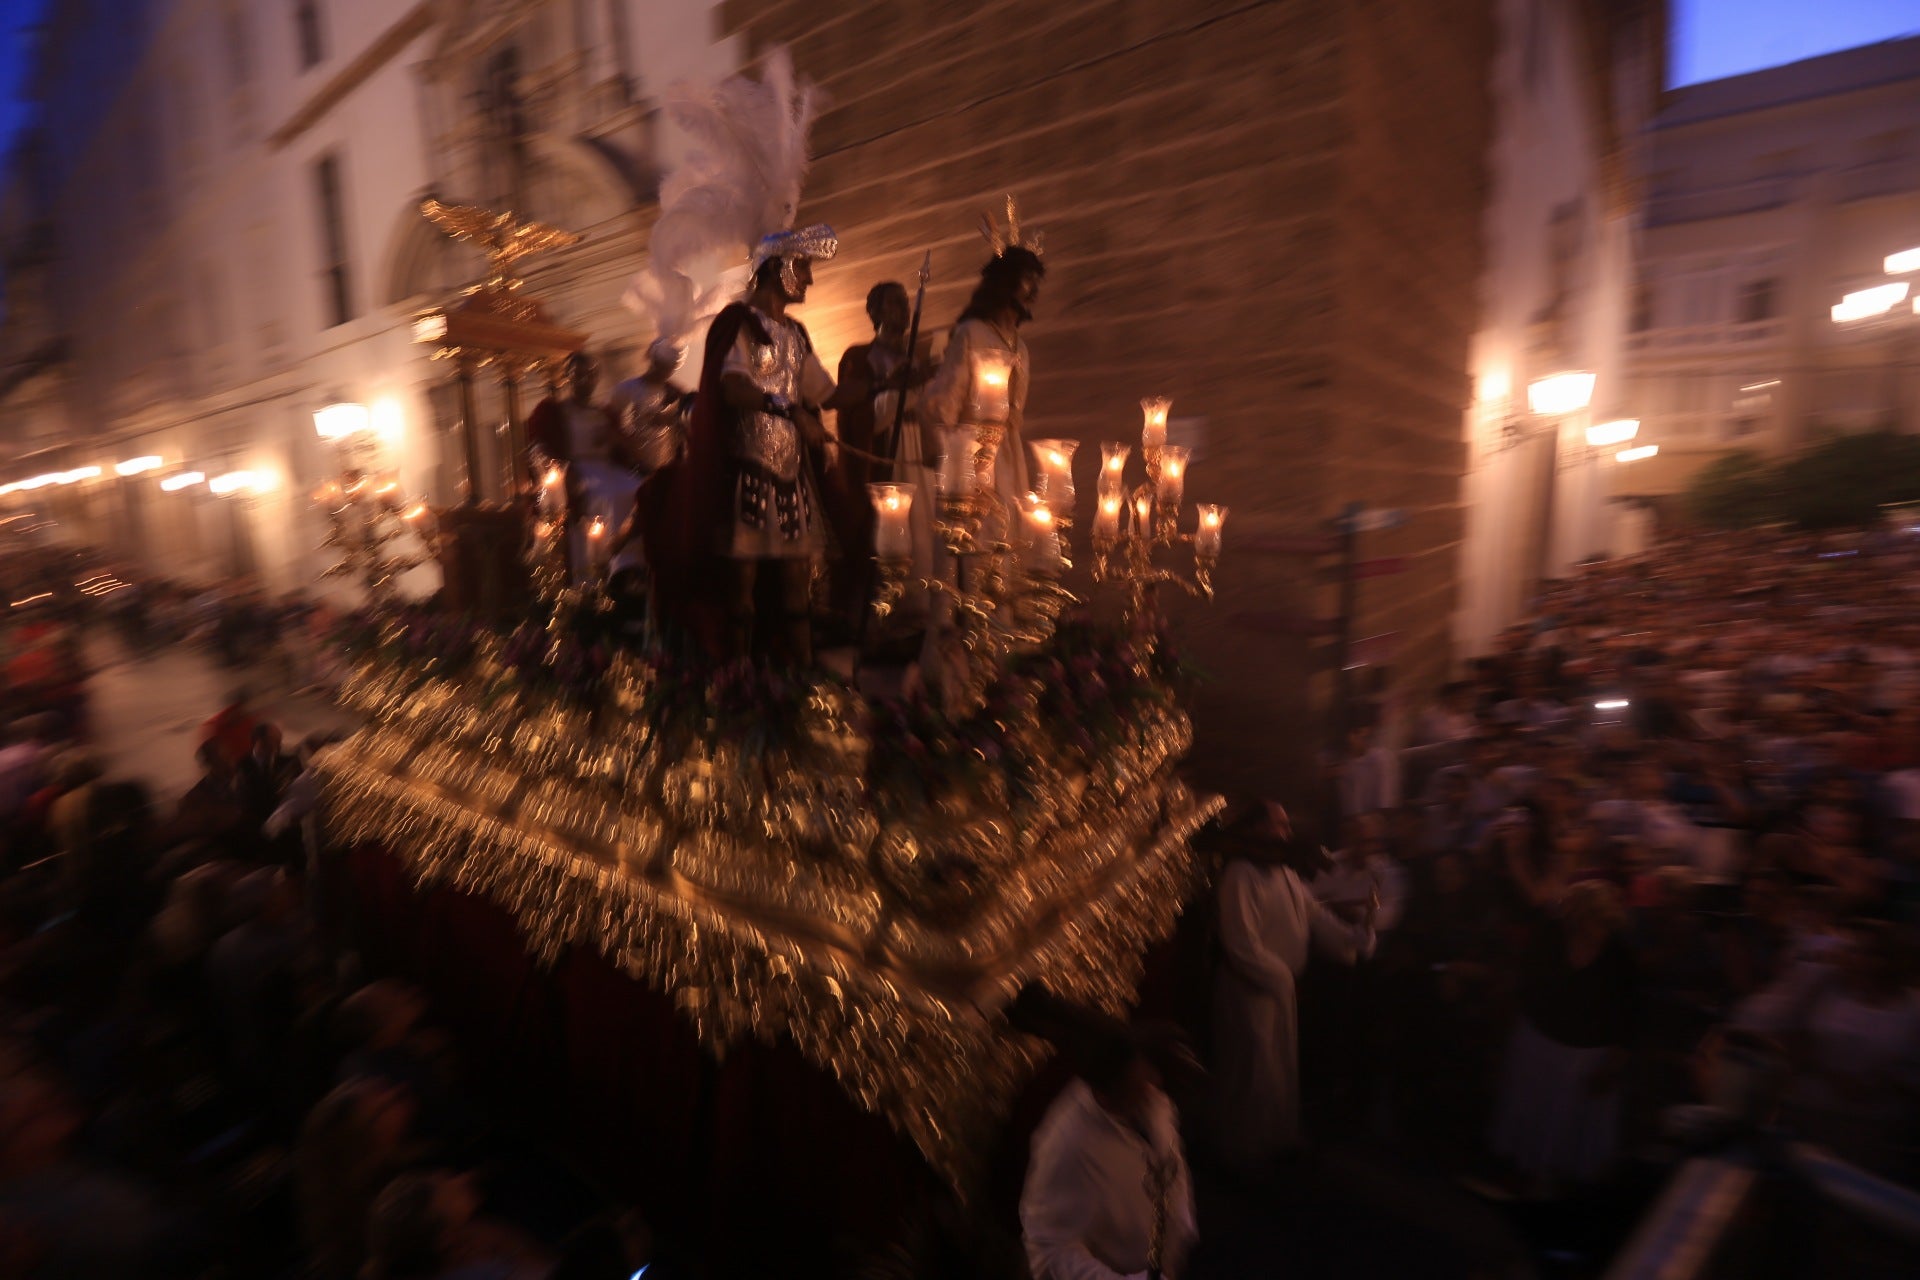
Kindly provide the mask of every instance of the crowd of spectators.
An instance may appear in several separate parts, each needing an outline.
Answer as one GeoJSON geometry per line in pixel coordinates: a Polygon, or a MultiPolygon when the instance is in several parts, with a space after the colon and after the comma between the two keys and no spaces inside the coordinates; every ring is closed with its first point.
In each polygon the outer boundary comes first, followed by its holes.
{"type": "Polygon", "coordinates": [[[314,789],[305,764],[318,741],[286,754],[277,731],[239,698],[203,726],[199,751],[204,777],[177,803],[160,802],[138,784],[112,780],[47,718],[13,724],[0,755],[0,1276],[33,1278],[246,1277],[328,1280],[501,1280],[541,1276],[627,1280],[648,1263],[646,1230],[514,1135],[499,1132],[470,1094],[460,1058],[408,984],[361,974],[340,919],[323,911],[303,840],[314,789]]]}
{"type": "Polygon", "coordinates": [[[1888,531],[1816,537],[1773,532],[1691,538],[1628,561],[1592,565],[1545,590],[1536,615],[1413,717],[1379,705],[1363,715],[1325,781],[1326,812],[1341,834],[1313,886],[1337,913],[1371,893],[1376,955],[1355,969],[1317,963],[1302,994],[1301,1047],[1307,1113],[1427,1156],[1499,1199],[1590,1206],[1635,1175],[1660,1171],[1675,1109],[1701,1101],[1722,1045],[1760,1037],[1778,1048],[1790,1071],[1776,1123],[1866,1172],[1920,1186],[1920,994],[1915,946],[1920,894],[1920,537],[1888,531]]]}
{"type": "MultiPolygon", "coordinates": [[[[1471,1187],[1525,1225],[1534,1206],[1592,1225],[1588,1263],[1610,1254],[1677,1160],[1675,1116],[1710,1097],[1726,1045],[1773,1045],[1788,1072],[1771,1124],[1870,1175],[1910,1187],[1920,1180],[1920,540],[1896,533],[1698,538],[1551,583],[1536,614],[1418,712],[1370,706],[1325,774],[1323,814],[1252,806],[1228,838],[1217,914],[1216,1001],[1189,990],[1185,1017],[1212,1045],[1214,1137],[1189,1113],[1183,1128],[1211,1170],[1293,1160],[1300,1146],[1359,1137],[1471,1187]],[[1259,1101],[1263,1114],[1232,1112],[1236,1093],[1259,1101]]],[[[311,739],[292,748],[239,696],[202,728],[199,782],[172,803],[108,776],[58,717],[15,718],[0,745],[0,1274],[30,1276],[629,1277],[648,1261],[644,1229],[571,1193],[569,1220],[526,1202],[525,1152],[497,1132],[418,991],[359,971],[348,925],[319,888],[311,739]]],[[[1179,1168],[1171,1114],[1131,1054],[1102,1049],[1042,1127],[1024,1209],[1035,1274],[1080,1249],[1078,1151],[1099,1137],[1153,1173],[1179,1168]]],[[[1901,1245],[1842,1221],[1808,1257],[1845,1257],[1847,1274],[1900,1273],[1901,1245]]],[[[1141,1197],[1120,1243],[1137,1254],[1153,1229],[1155,1201],[1141,1197]]],[[[1206,1196],[1177,1226],[1206,1255],[1206,1196]]]]}

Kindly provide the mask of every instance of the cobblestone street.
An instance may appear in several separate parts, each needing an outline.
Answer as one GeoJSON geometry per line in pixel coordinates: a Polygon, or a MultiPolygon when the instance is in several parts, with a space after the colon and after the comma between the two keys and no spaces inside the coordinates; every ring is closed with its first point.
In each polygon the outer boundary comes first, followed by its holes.
{"type": "Polygon", "coordinates": [[[258,715],[281,725],[288,751],[306,734],[325,729],[351,729],[354,721],[322,695],[291,690],[279,673],[257,668],[225,668],[198,646],[176,645],[144,653],[133,653],[115,637],[95,635],[87,642],[94,673],[89,683],[93,739],[111,774],[141,779],[150,785],[160,803],[170,802],[197,780],[194,752],[197,728],[243,686],[250,692],[258,715]]]}

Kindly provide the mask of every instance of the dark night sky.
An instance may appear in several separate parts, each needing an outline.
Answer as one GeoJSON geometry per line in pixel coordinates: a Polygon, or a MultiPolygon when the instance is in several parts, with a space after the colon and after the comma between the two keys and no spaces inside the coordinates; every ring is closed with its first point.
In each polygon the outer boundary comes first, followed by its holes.
{"type": "Polygon", "coordinates": [[[45,0],[0,0],[0,155],[4,153],[24,114],[19,99],[20,82],[24,71],[25,32],[44,7],[45,0]]]}

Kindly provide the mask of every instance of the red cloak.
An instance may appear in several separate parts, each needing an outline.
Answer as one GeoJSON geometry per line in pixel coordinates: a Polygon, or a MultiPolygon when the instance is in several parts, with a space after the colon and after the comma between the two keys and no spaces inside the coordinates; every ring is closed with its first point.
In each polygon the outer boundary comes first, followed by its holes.
{"type": "Polygon", "coordinates": [[[687,429],[685,449],[677,462],[650,475],[640,495],[642,541],[651,575],[657,617],[670,632],[682,632],[711,656],[723,653],[726,622],[726,576],[721,571],[719,546],[733,515],[726,435],[732,418],[720,391],[723,367],[744,323],[760,328],[748,305],[736,302],[723,309],[710,324],[705,341],[702,371],[687,429]]]}

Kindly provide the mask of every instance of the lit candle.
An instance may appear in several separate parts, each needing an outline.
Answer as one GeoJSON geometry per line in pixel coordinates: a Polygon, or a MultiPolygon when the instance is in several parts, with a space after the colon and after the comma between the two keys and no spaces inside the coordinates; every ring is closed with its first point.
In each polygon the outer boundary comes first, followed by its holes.
{"type": "Polygon", "coordinates": [[[1123,484],[1125,466],[1131,451],[1130,446],[1117,442],[1102,442],[1102,466],[1100,478],[1100,490],[1103,495],[1120,493],[1123,484]]]}
{"type": "Polygon", "coordinates": [[[1123,503],[1119,495],[1105,495],[1100,498],[1094,529],[1095,539],[1113,540],[1119,537],[1123,503]]]}
{"type": "Polygon", "coordinates": [[[1141,400],[1144,417],[1142,436],[1142,447],[1148,450],[1158,449],[1164,446],[1166,438],[1166,429],[1171,400],[1164,397],[1152,397],[1141,400]]]}
{"type": "Polygon", "coordinates": [[[1135,497],[1133,502],[1136,531],[1140,536],[1151,536],[1152,526],[1153,496],[1143,488],[1135,497]]]}
{"type": "Polygon", "coordinates": [[[1058,569],[1061,557],[1058,534],[1050,506],[1035,495],[1029,495],[1023,504],[1023,519],[1025,523],[1027,539],[1023,552],[1023,561],[1028,569],[1038,572],[1049,572],[1058,569]]]}
{"type": "Polygon", "coordinates": [[[1184,491],[1184,472],[1190,458],[1190,449],[1183,446],[1169,446],[1164,449],[1157,496],[1161,504],[1175,510],[1180,506],[1184,491]]]}
{"type": "Polygon", "coordinates": [[[1009,418],[1011,372],[1013,367],[1011,354],[997,351],[984,351],[976,354],[970,413],[973,421],[985,423],[1003,423],[1009,418]]]}
{"type": "Polygon", "coordinates": [[[1228,512],[1228,507],[1215,504],[1198,504],[1198,522],[1194,538],[1195,558],[1206,560],[1218,559],[1221,549],[1223,524],[1228,512]]]}
{"type": "Polygon", "coordinates": [[[873,483],[868,486],[876,517],[874,554],[881,559],[907,559],[911,553],[911,535],[909,522],[913,493],[911,485],[892,483],[873,483]]]}
{"type": "Polygon", "coordinates": [[[1078,442],[1069,440],[1047,439],[1030,442],[1041,476],[1041,494],[1051,508],[1070,515],[1075,499],[1072,459],[1078,442]]]}

